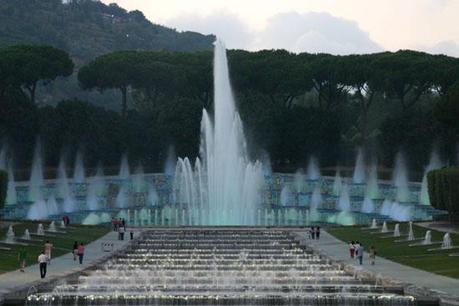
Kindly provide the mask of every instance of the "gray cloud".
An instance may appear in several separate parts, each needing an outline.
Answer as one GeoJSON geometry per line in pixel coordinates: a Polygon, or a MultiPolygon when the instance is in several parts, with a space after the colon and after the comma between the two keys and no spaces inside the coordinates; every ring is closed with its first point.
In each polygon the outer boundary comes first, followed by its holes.
{"type": "Polygon", "coordinates": [[[429,53],[436,54],[445,54],[450,56],[459,57],[459,44],[453,41],[442,41],[432,46],[424,46],[419,48],[419,49],[429,53]]]}
{"type": "Polygon", "coordinates": [[[309,13],[301,14],[294,12],[289,12],[276,15],[270,18],[266,29],[261,32],[257,42],[258,48],[284,48],[296,52],[302,52],[304,51],[313,53],[324,52],[335,54],[368,53],[381,51],[382,47],[370,39],[369,35],[361,30],[356,22],[351,21],[341,18],[335,17],[327,13],[309,13]]]}
{"type": "Polygon", "coordinates": [[[185,31],[186,30],[196,31],[205,34],[214,34],[225,42],[226,48],[237,49],[246,49],[253,42],[253,34],[250,30],[247,24],[246,24],[236,15],[224,12],[218,12],[211,15],[203,16],[189,14],[185,15],[181,15],[166,22],[167,25],[175,27],[179,30],[185,31]]]}
{"type": "Polygon", "coordinates": [[[164,23],[182,30],[192,30],[207,34],[213,33],[225,41],[228,48],[237,48],[253,50],[262,49],[285,49],[295,52],[309,52],[313,53],[322,52],[337,54],[368,53],[381,51],[382,47],[370,39],[369,34],[361,30],[356,22],[333,16],[327,13],[309,13],[301,14],[293,12],[278,14],[269,19],[265,28],[259,32],[251,31],[249,26],[236,15],[222,12],[206,16],[191,15],[181,15],[164,23]]]}

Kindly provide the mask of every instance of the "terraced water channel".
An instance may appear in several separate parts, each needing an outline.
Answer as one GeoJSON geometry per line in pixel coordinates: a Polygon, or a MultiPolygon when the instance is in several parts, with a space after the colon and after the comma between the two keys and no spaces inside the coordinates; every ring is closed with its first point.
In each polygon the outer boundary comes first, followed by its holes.
{"type": "Polygon", "coordinates": [[[79,277],[78,283],[57,286],[52,292],[28,296],[27,305],[417,305],[415,297],[403,295],[403,288],[379,286],[345,272],[340,266],[300,246],[292,232],[280,230],[232,229],[195,229],[162,230],[148,231],[127,250],[88,275],[79,277]]]}

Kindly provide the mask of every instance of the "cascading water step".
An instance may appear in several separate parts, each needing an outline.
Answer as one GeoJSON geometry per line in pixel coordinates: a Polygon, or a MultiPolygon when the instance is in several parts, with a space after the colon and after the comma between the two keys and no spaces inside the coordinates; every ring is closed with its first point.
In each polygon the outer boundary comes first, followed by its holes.
{"type": "Polygon", "coordinates": [[[28,297],[27,305],[205,305],[379,305],[416,305],[417,301],[413,297],[404,295],[403,288],[379,286],[351,275],[339,266],[320,256],[306,251],[300,247],[293,234],[286,231],[243,229],[204,231],[190,229],[185,230],[162,232],[153,230],[144,233],[142,237],[117,257],[105,263],[101,268],[79,277],[78,283],[57,286],[51,293],[42,293],[28,297]]]}

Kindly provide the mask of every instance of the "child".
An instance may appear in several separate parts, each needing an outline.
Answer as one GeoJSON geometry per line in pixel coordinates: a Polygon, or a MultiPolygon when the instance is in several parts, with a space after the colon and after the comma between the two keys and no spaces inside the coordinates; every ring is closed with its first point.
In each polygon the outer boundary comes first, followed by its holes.
{"type": "Polygon", "coordinates": [[[27,252],[25,248],[21,248],[18,254],[18,258],[20,266],[20,270],[21,272],[25,272],[24,269],[26,265],[27,252]]]}
{"type": "Polygon", "coordinates": [[[355,253],[355,245],[354,241],[351,241],[349,245],[350,257],[352,259],[354,259],[355,253]]]}
{"type": "Polygon", "coordinates": [[[356,255],[360,265],[364,264],[363,263],[364,248],[363,245],[358,242],[357,241],[356,254],[356,255]]]}
{"type": "Polygon", "coordinates": [[[76,261],[78,254],[78,244],[76,240],[73,245],[73,255],[74,261],[76,261]]]}
{"type": "Polygon", "coordinates": [[[370,245],[369,252],[369,257],[371,265],[374,265],[375,263],[376,252],[376,248],[372,245],[371,247],[370,245]]]}

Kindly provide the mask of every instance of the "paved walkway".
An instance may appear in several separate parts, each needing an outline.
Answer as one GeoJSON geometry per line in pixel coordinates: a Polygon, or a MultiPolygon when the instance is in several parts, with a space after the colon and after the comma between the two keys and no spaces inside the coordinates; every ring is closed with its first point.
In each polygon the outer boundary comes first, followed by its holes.
{"type": "Polygon", "coordinates": [[[459,234],[459,225],[457,224],[452,224],[449,222],[417,222],[416,225],[429,229],[436,230],[442,232],[448,232],[452,233],[459,234]]]}
{"type": "Polygon", "coordinates": [[[48,265],[46,278],[42,280],[40,276],[38,263],[26,268],[25,272],[15,271],[5,273],[0,275],[0,304],[3,299],[2,296],[12,292],[21,288],[36,286],[42,284],[44,284],[52,278],[57,278],[66,276],[83,270],[91,266],[97,262],[107,257],[111,256],[112,253],[117,251],[126,246],[129,242],[129,233],[126,233],[125,240],[121,241],[117,240],[119,235],[115,232],[111,232],[85,246],[85,253],[83,263],[81,266],[78,261],[74,261],[73,254],[69,253],[56,258],[52,259],[50,265],[48,265]],[[109,244],[113,243],[113,250],[109,252],[104,251],[102,248],[102,243],[109,244]]]}
{"type": "Polygon", "coordinates": [[[424,287],[436,291],[441,294],[446,294],[454,296],[459,296],[459,280],[438,275],[413,268],[379,257],[376,258],[376,264],[373,266],[369,264],[367,253],[364,259],[364,264],[361,266],[357,264],[356,260],[350,258],[347,244],[341,241],[324,231],[322,231],[320,240],[312,240],[306,239],[306,243],[312,246],[320,252],[337,261],[370,271],[381,276],[398,280],[404,283],[412,284],[418,287],[424,287]]]}

